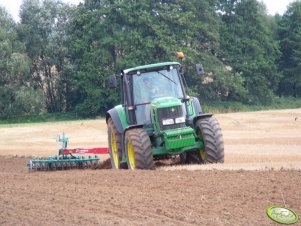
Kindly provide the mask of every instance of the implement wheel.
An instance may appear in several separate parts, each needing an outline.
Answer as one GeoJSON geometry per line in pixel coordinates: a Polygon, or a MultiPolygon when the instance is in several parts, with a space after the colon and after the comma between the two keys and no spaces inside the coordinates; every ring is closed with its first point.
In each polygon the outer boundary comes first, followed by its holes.
{"type": "Polygon", "coordinates": [[[140,128],[134,128],[136,129],[131,129],[127,131],[126,130],[125,139],[125,145],[127,158],[127,162],[128,168],[133,170],[136,169],[143,169],[147,170],[154,169],[153,156],[151,148],[151,142],[149,137],[147,133],[144,129],[140,128]]]}
{"type": "Polygon", "coordinates": [[[110,117],[108,120],[107,127],[109,150],[110,157],[111,163],[113,169],[120,169],[121,163],[122,150],[121,143],[121,135],[117,130],[112,119],[110,117]]]}
{"type": "Polygon", "coordinates": [[[209,117],[211,118],[206,118],[200,119],[196,122],[195,126],[195,130],[196,134],[199,138],[203,140],[205,148],[193,153],[189,154],[195,157],[196,152],[197,153],[200,158],[200,162],[203,163],[223,163],[224,161],[224,144],[220,126],[218,122],[214,117],[209,117]]]}

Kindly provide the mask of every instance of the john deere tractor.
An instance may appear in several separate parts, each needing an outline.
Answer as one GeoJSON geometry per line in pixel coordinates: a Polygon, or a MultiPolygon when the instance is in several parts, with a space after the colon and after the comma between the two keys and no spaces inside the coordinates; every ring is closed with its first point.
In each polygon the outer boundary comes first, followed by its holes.
{"type": "MultiPolygon", "coordinates": [[[[224,148],[223,139],[219,123],[212,115],[203,113],[198,99],[187,94],[184,84],[184,79],[180,73],[180,64],[176,62],[165,62],[163,63],[145,65],[123,70],[119,76],[121,92],[121,104],[108,111],[106,115],[109,149],[111,160],[112,168],[118,169],[122,168],[137,169],[154,169],[154,160],[177,156],[184,163],[192,163],[196,164],[211,163],[224,163],[224,148]]],[[[117,87],[117,80],[116,76],[110,76],[108,80],[110,88],[117,87]]],[[[198,67],[199,74],[202,74],[202,67],[198,67]]]]}

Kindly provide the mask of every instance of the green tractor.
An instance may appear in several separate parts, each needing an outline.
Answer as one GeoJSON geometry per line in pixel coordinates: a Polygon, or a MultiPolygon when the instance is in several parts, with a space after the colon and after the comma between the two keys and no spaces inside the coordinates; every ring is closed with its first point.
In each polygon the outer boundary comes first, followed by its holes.
{"type": "MultiPolygon", "coordinates": [[[[185,80],[180,73],[180,64],[176,62],[166,62],[162,63],[140,66],[128,69],[122,71],[120,76],[121,98],[121,105],[116,106],[107,112],[106,116],[109,150],[111,160],[112,168],[119,169],[123,168],[136,169],[154,169],[154,160],[159,160],[175,156],[180,157],[183,164],[224,163],[224,148],[223,139],[219,123],[212,115],[203,113],[198,99],[187,95],[184,84],[185,80]]],[[[110,88],[117,87],[117,81],[116,76],[109,76],[108,83],[110,88]]],[[[198,74],[203,74],[203,69],[201,65],[198,65],[197,70],[198,74]]]]}

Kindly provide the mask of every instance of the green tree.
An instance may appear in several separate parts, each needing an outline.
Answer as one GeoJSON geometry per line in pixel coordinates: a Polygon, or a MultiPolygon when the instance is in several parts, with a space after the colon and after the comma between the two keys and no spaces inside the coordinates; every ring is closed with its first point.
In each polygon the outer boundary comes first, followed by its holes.
{"type": "Polygon", "coordinates": [[[93,115],[106,112],[106,110],[116,104],[118,97],[117,93],[104,87],[106,77],[113,73],[118,73],[122,69],[139,65],[164,61],[177,60],[176,51],[184,51],[188,58],[183,62],[185,69],[185,76],[192,89],[193,93],[206,100],[239,99],[240,95],[244,95],[243,80],[239,73],[228,73],[222,61],[218,59],[219,45],[219,32],[220,20],[216,11],[216,1],[202,0],[185,1],[181,0],[146,0],[136,1],[126,0],[120,1],[98,0],[87,0],[78,7],[72,21],[69,31],[72,35],[70,48],[74,70],[72,81],[73,90],[72,95],[72,105],[78,113],[85,115],[93,115]],[[203,62],[207,74],[203,77],[196,77],[193,64],[203,62]]]}
{"type": "Polygon", "coordinates": [[[248,93],[247,102],[252,103],[259,103],[266,104],[272,101],[273,96],[277,89],[281,75],[277,70],[276,62],[279,54],[277,43],[273,38],[273,34],[270,28],[269,28],[264,6],[255,0],[220,0],[219,10],[223,23],[220,30],[221,38],[221,56],[224,62],[232,67],[234,73],[239,73],[244,80],[244,85],[248,93]]]}
{"type": "Polygon", "coordinates": [[[41,100],[41,95],[35,90],[29,87],[29,60],[25,52],[24,45],[18,39],[16,31],[16,25],[12,18],[5,10],[0,7],[0,118],[9,118],[19,116],[19,115],[39,113],[44,106],[35,100],[41,100]]]}
{"type": "Polygon", "coordinates": [[[18,27],[21,40],[25,43],[27,52],[31,62],[30,72],[34,86],[39,88],[45,97],[47,112],[53,112],[64,111],[70,109],[69,98],[70,88],[71,90],[69,79],[71,68],[70,62],[68,56],[68,41],[67,26],[70,16],[73,11],[70,6],[59,1],[53,0],[47,0],[43,1],[37,0],[24,0],[21,6],[20,12],[21,22],[18,27]]]}
{"type": "Polygon", "coordinates": [[[279,37],[282,55],[280,61],[280,67],[284,74],[284,77],[281,81],[279,89],[279,95],[288,95],[296,97],[301,97],[301,2],[297,1],[290,4],[286,12],[283,16],[279,23],[279,37]]]}

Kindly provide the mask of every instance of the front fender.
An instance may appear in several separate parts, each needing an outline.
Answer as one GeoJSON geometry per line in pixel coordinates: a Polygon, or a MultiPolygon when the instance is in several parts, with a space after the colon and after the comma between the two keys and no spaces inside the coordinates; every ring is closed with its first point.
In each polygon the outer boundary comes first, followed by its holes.
{"type": "Polygon", "coordinates": [[[123,133],[125,137],[126,130],[127,131],[131,129],[138,128],[143,128],[144,125],[142,124],[140,125],[133,125],[129,126],[125,129],[123,133]]]}
{"type": "Polygon", "coordinates": [[[209,118],[213,116],[213,114],[211,113],[203,113],[205,114],[201,114],[193,118],[193,125],[195,125],[196,121],[200,119],[207,118],[209,118]]]}

